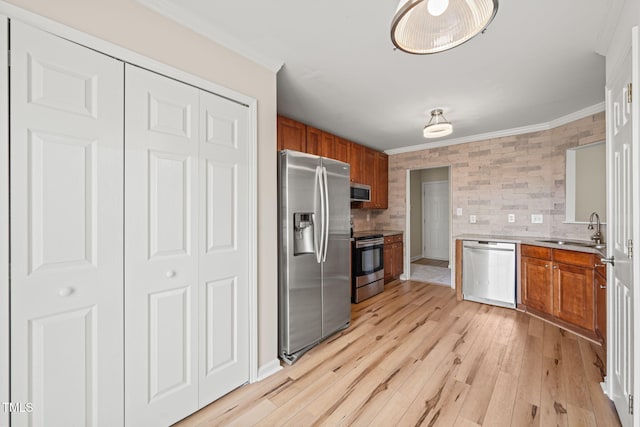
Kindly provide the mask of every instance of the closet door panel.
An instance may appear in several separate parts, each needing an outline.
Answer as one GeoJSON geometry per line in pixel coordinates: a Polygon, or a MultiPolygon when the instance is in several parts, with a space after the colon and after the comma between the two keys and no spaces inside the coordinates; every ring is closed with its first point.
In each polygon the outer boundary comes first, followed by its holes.
{"type": "Polygon", "coordinates": [[[11,149],[11,396],[13,402],[32,403],[33,412],[12,414],[12,425],[110,425],[122,425],[124,411],[122,397],[124,388],[123,349],[123,108],[124,65],[114,59],[12,20],[11,27],[11,149]]]}
{"type": "Polygon", "coordinates": [[[167,425],[179,420],[197,409],[198,393],[198,327],[197,323],[198,297],[197,279],[198,269],[198,112],[199,108],[198,89],[134,66],[126,65],[125,143],[125,367],[126,373],[125,412],[127,425],[167,425]]]}
{"type": "Polygon", "coordinates": [[[248,277],[250,264],[248,199],[249,189],[249,111],[248,107],[201,90],[200,136],[200,167],[201,193],[200,222],[204,231],[200,234],[199,251],[200,311],[199,406],[201,407],[249,381],[249,368],[248,277]]]}

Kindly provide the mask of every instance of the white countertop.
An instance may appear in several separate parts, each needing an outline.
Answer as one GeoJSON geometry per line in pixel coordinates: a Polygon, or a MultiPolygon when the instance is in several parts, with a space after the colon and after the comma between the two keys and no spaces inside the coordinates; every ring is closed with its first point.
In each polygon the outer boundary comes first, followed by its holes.
{"type": "Polygon", "coordinates": [[[533,245],[557,249],[561,249],[595,254],[600,255],[606,255],[606,248],[598,249],[594,247],[575,245],[570,244],[570,242],[590,243],[592,242],[566,238],[567,244],[558,244],[549,242],[545,242],[542,240],[550,240],[554,239],[559,240],[565,240],[564,238],[525,236],[511,236],[463,234],[464,235],[455,236],[455,239],[462,240],[478,240],[511,243],[533,245]]]}

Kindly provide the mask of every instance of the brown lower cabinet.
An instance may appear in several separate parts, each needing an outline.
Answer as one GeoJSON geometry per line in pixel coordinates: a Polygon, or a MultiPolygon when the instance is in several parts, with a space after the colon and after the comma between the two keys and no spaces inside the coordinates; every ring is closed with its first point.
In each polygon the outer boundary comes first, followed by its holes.
{"type": "Polygon", "coordinates": [[[600,263],[597,259],[595,265],[594,285],[596,292],[596,332],[601,339],[606,342],[607,324],[606,318],[607,312],[607,292],[606,269],[606,265],[600,263]]]}
{"type": "Polygon", "coordinates": [[[398,279],[403,272],[403,238],[402,234],[398,234],[385,237],[383,253],[384,253],[384,282],[387,283],[393,280],[398,279]]]}
{"type": "Polygon", "coordinates": [[[548,320],[555,321],[561,325],[593,338],[598,338],[596,331],[596,298],[595,259],[597,258],[594,254],[526,245],[521,245],[521,271],[523,302],[527,310],[548,320]]]}

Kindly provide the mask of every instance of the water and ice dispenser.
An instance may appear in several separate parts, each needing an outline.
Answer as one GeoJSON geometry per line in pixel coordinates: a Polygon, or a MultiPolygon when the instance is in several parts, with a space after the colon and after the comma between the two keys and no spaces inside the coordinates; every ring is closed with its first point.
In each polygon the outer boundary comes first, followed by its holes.
{"type": "Polygon", "coordinates": [[[294,256],[306,254],[315,254],[314,245],[314,214],[310,212],[302,212],[300,213],[294,213],[294,219],[293,223],[294,227],[293,243],[294,249],[294,256]]]}

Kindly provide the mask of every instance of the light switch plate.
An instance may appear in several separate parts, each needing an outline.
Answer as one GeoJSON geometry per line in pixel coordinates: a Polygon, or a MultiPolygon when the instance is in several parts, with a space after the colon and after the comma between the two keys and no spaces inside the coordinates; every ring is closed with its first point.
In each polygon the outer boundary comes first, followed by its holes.
{"type": "Polygon", "coordinates": [[[476,215],[470,215],[469,218],[470,223],[476,223],[476,215]]]}
{"type": "Polygon", "coordinates": [[[458,216],[462,216],[462,208],[457,208],[456,211],[456,215],[458,216]]]}
{"type": "Polygon", "coordinates": [[[514,223],[515,221],[515,215],[513,214],[508,214],[508,222],[510,223],[514,223]]]}
{"type": "Polygon", "coordinates": [[[542,224],[543,222],[543,215],[541,214],[532,214],[531,217],[531,223],[538,224],[542,224]]]}

